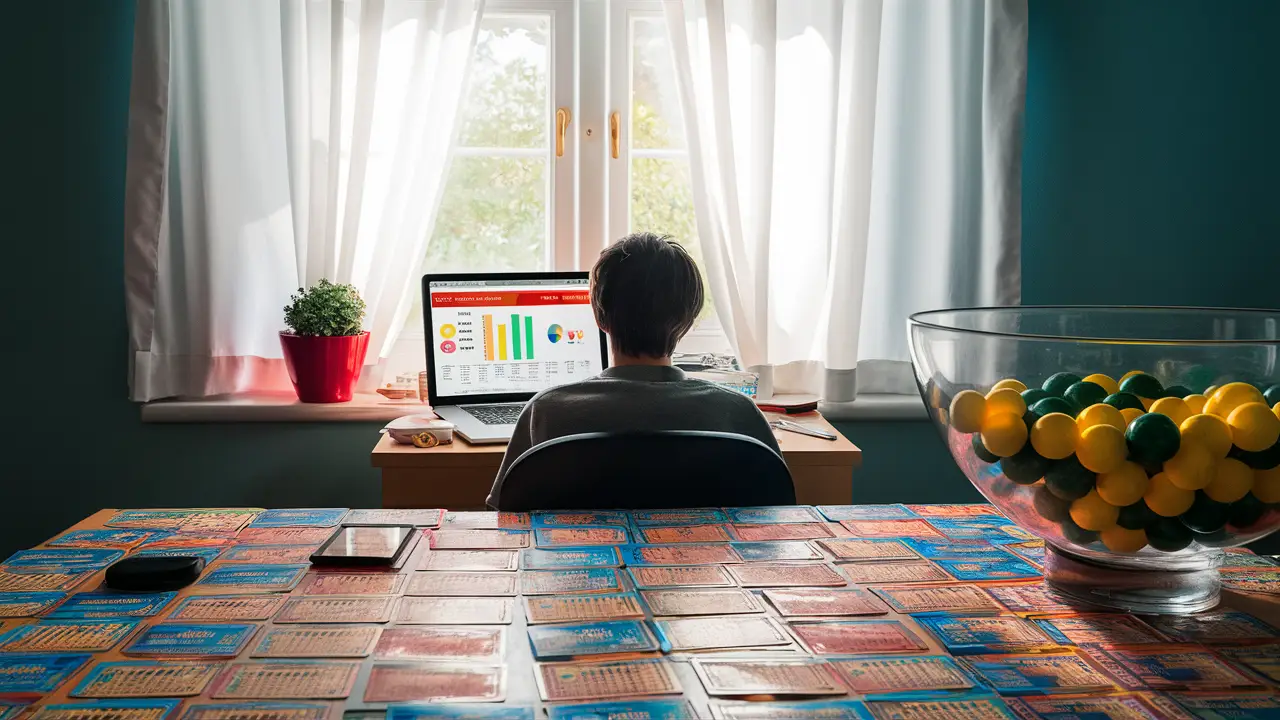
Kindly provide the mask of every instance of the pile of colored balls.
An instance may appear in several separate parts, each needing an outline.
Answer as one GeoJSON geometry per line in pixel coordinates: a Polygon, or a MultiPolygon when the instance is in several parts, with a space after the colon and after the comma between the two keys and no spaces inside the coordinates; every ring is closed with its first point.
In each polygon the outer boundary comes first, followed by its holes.
{"type": "Polygon", "coordinates": [[[1032,488],[1035,512],[1059,526],[1067,540],[1082,546],[1099,541],[1113,553],[1134,553],[1146,547],[1173,553],[1196,541],[1209,546],[1228,544],[1230,531],[1246,531],[1257,526],[1272,506],[1280,504],[1280,385],[1261,386],[1235,381],[1195,393],[1183,386],[1164,387],[1155,376],[1133,370],[1118,381],[1100,373],[1082,377],[1065,371],[1051,376],[1037,389],[1012,378],[999,381],[985,395],[972,389],[954,395],[947,414],[955,431],[972,434],[972,452],[985,463],[999,463],[999,471],[1012,482],[1032,488]]]}

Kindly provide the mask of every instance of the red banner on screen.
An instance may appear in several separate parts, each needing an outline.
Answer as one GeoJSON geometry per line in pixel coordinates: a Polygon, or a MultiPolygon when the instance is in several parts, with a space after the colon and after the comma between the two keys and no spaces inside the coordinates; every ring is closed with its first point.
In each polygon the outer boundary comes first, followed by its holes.
{"type": "Polygon", "coordinates": [[[432,308],[453,307],[492,307],[515,306],[564,305],[582,305],[590,303],[590,295],[588,290],[553,290],[537,291],[524,290],[511,292],[493,291],[431,292],[431,304],[432,308]]]}

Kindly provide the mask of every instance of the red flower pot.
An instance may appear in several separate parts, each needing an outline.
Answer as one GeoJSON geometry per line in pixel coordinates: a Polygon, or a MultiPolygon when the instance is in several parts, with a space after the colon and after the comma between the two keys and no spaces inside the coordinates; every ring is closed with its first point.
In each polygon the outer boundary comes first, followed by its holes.
{"type": "Polygon", "coordinates": [[[290,378],[300,401],[310,403],[327,403],[346,402],[352,399],[354,385],[360,374],[368,347],[370,332],[347,336],[302,336],[281,332],[280,337],[284,357],[290,378]]]}

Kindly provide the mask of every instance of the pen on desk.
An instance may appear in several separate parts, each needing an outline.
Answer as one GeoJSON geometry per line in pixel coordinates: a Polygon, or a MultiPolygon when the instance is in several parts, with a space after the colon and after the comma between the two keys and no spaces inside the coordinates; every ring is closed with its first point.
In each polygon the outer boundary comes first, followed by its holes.
{"type": "Polygon", "coordinates": [[[837,436],[820,429],[804,425],[783,419],[779,419],[769,423],[775,428],[804,435],[821,438],[831,441],[837,440],[837,436]]]}

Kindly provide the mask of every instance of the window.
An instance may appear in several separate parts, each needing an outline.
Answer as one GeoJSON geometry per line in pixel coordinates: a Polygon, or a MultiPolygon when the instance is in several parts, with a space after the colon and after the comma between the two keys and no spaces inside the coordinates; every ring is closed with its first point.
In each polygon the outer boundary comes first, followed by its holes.
{"type": "MultiPolygon", "coordinates": [[[[430,242],[420,266],[423,272],[588,269],[607,241],[644,229],[673,235],[703,264],[697,239],[687,151],[670,50],[660,2],[650,0],[489,0],[480,26],[455,153],[430,242]],[[571,122],[559,148],[556,117],[559,109],[569,110],[571,122]],[[609,120],[615,112],[620,130],[614,159],[609,120]]],[[[388,374],[420,370],[423,350],[421,303],[418,297],[387,368],[388,374]]],[[[729,349],[708,298],[700,323],[680,349],[698,352],[729,349]]]]}

